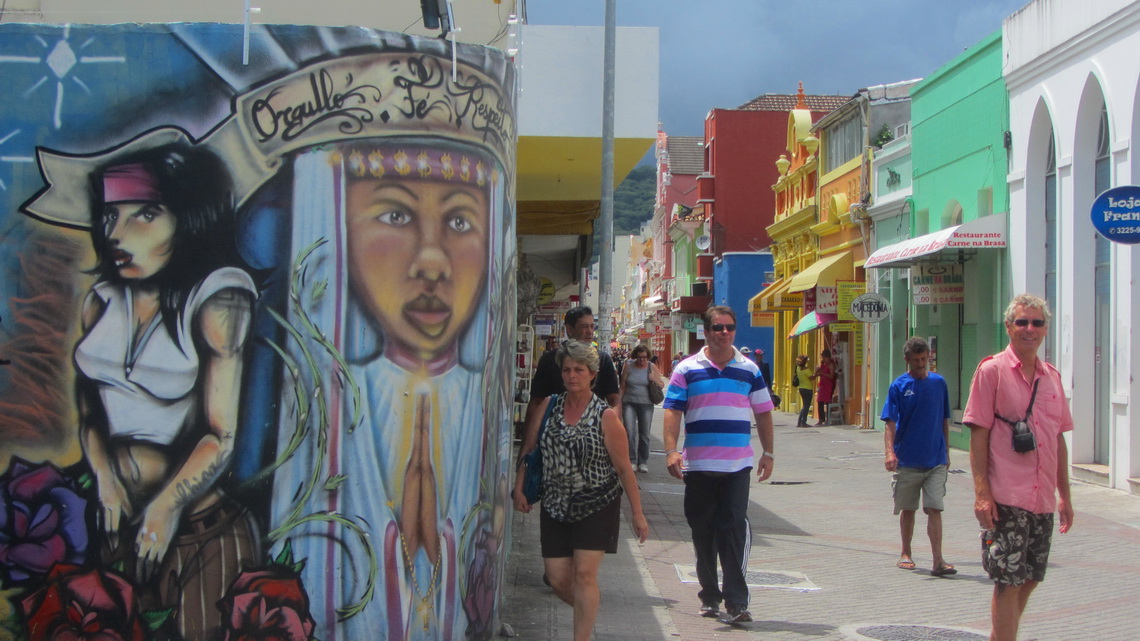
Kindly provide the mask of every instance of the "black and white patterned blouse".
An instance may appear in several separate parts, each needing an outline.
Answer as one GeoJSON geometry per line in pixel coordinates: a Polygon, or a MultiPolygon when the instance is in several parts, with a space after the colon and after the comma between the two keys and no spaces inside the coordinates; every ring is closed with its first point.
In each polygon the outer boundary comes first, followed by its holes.
{"type": "Polygon", "coordinates": [[[602,426],[602,413],[609,405],[594,395],[576,425],[567,425],[564,419],[564,394],[551,398],[555,404],[541,438],[543,469],[543,490],[542,507],[555,519],[566,522],[576,522],[611,503],[622,492],[616,471],[612,464],[605,444],[602,426]]]}

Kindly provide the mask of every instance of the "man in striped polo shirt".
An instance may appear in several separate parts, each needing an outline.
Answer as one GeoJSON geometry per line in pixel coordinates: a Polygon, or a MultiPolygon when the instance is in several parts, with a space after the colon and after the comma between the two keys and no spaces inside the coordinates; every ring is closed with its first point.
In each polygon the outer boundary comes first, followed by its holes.
{"type": "Polygon", "coordinates": [[[768,479],[774,466],[772,404],[766,384],[755,363],[734,348],[736,317],[731,307],[713,306],[704,315],[706,346],[674,368],[664,403],[664,441],[668,473],[685,481],[685,515],[691,528],[699,583],[700,615],[733,624],[750,622],[749,593],[744,575],[751,545],[751,533],[747,515],[751,471],[755,454],[750,440],[753,416],[763,451],[756,464],[758,482],[768,479]],[[677,450],[682,418],[686,432],[684,452],[677,450]],[[717,556],[723,573],[723,588],[717,584],[717,556]],[[726,613],[722,618],[718,608],[724,600],[726,613]]]}

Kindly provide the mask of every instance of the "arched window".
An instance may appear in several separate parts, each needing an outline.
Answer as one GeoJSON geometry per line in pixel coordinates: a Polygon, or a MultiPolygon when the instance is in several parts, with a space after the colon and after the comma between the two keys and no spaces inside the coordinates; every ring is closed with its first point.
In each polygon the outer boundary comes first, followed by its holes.
{"type": "MultiPolygon", "coordinates": [[[[1110,453],[1110,413],[1112,297],[1111,276],[1111,243],[1097,232],[1095,239],[1094,303],[1095,307],[1095,376],[1094,459],[1096,463],[1108,464],[1110,453]]],[[[1111,187],[1110,138],[1106,107],[1102,105],[1094,170],[1094,193],[1098,195],[1111,187]]]]}
{"type": "MultiPolygon", "coordinates": [[[[1050,134],[1045,161],[1044,199],[1045,237],[1045,297],[1050,309],[1056,313],[1058,309],[1057,280],[1057,258],[1058,254],[1057,235],[1057,174],[1055,141],[1054,136],[1050,134]]],[[[1045,344],[1045,360],[1056,363],[1058,332],[1053,331],[1045,344]]]]}

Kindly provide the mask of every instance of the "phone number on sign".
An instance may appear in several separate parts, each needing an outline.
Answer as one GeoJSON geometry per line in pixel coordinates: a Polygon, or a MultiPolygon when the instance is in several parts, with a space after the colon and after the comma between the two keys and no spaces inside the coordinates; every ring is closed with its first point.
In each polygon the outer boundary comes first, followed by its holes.
{"type": "Polygon", "coordinates": [[[1112,228],[1108,230],[1110,234],[1114,235],[1135,234],[1140,234],[1140,226],[1127,226],[1125,227],[1118,227],[1112,228]]]}

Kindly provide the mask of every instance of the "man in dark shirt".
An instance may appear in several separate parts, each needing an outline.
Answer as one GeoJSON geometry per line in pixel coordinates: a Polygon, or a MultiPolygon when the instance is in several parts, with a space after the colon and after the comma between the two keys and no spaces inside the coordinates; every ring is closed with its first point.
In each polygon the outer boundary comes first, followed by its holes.
{"type": "MultiPolygon", "coordinates": [[[[531,384],[530,397],[526,413],[526,425],[530,425],[530,419],[548,396],[565,392],[561,371],[556,361],[557,349],[542,355],[537,365],[531,384]]],[[[593,391],[620,415],[619,383],[616,369],[609,353],[599,349],[600,362],[598,374],[595,380],[593,391]]],[[[593,342],[595,326],[593,313],[590,307],[582,306],[569,309],[564,318],[564,326],[568,339],[575,339],[587,342],[593,342]]],[[[521,452],[533,449],[534,442],[537,438],[537,431],[528,428],[521,452]]]]}

